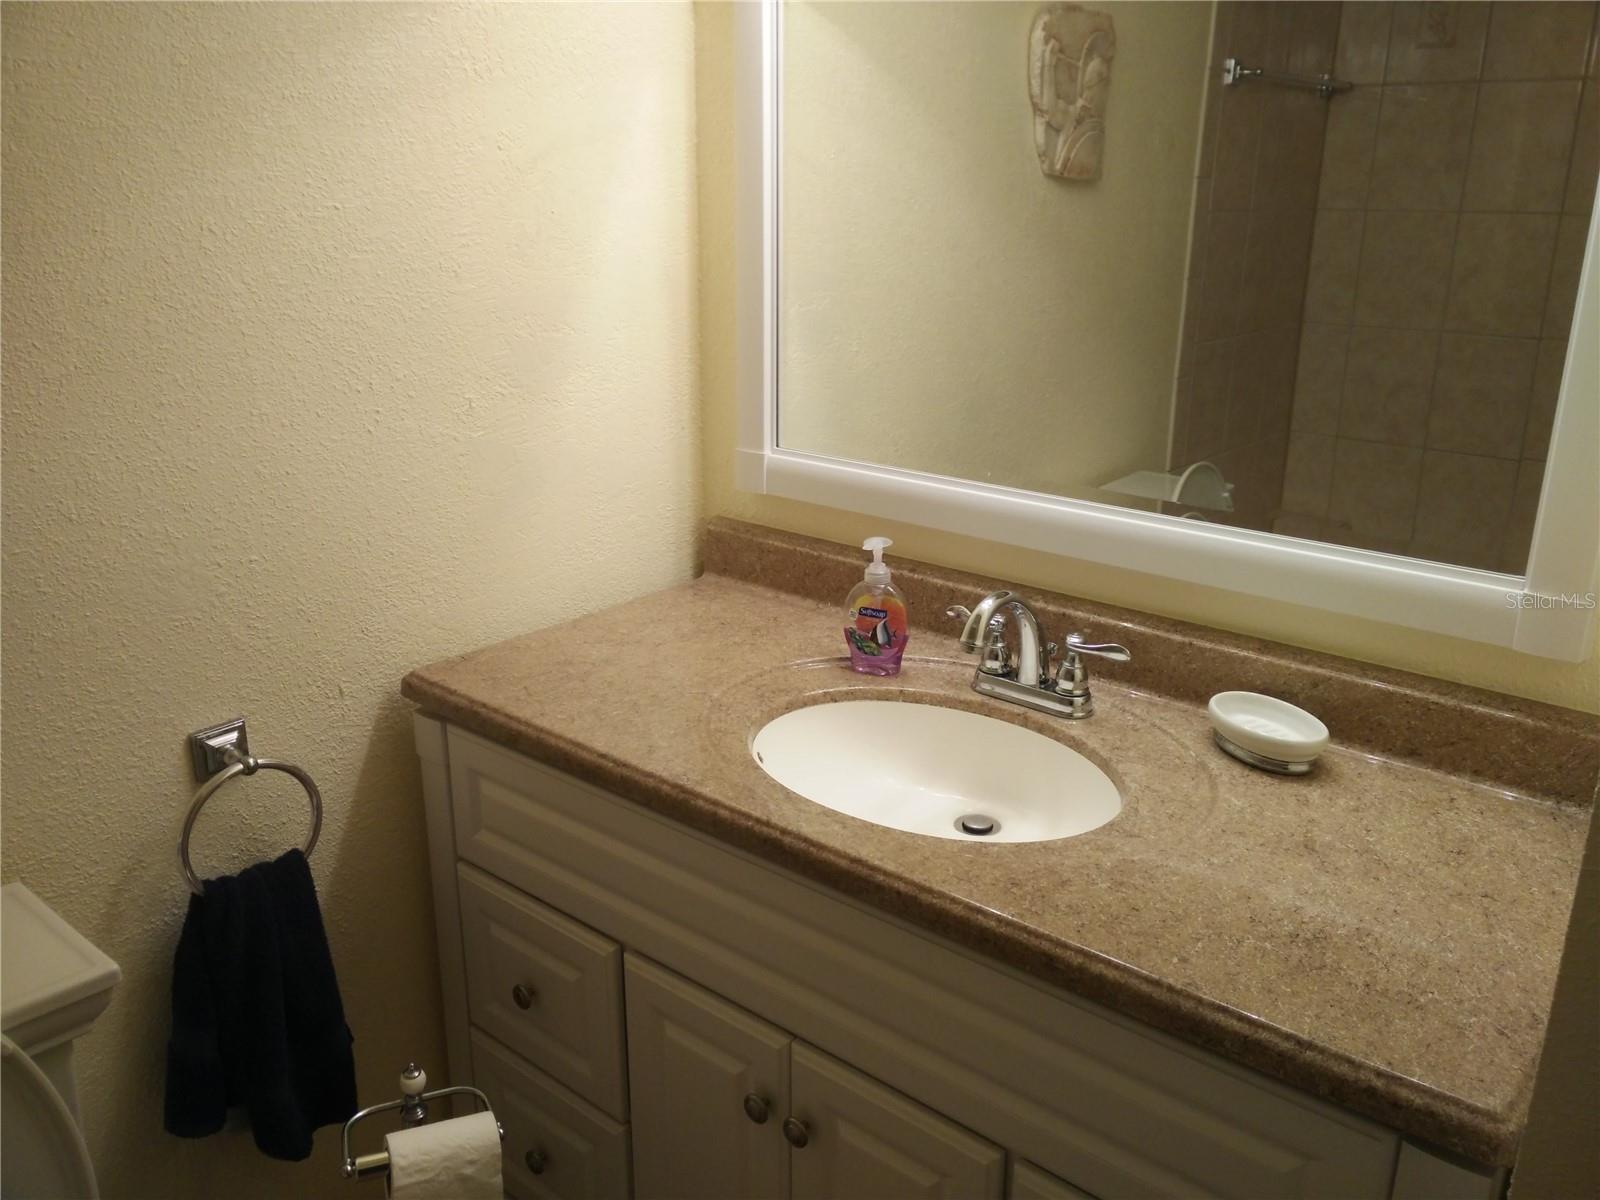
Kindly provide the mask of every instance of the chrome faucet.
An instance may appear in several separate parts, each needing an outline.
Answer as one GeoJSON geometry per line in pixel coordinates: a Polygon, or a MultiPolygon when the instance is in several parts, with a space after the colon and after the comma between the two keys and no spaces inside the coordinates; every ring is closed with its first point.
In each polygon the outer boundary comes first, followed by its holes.
{"type": "Polygon", "coordinates": [[[990,676],[1009,676],[1028,686],[1039,686],[1049,673],[1049,650],[1043,642],[1037,617],[1025,601],[1005,589],[987,594],[972,611],[962,606],[952,606],[946,615],[966,620],[960,639],[961,644],[968,653],[984,652],[984,662],[979,669],[990,676]],[[1018,647],[1013,671],[1011,657],[1005,643],[1004,631],[1008,616],[1015,616],[1018,647]]]}
{"type": "Polygon", "coordinates": [[[1121,662],[1131,661],[1130,651],[1118,644],[1087,644],[1079,633],[1069,634],[1052,679],[1052,657],[1058,646],[1043,639],[1036,614],[1027,603],[1008,590],[998,590],[983,597],[975,607],[951,606],[945,615],[965,621],[959,642],[969,654],[983,653],[971,685],[976,692],[1074,720],[1087,717],[1094,711],[1085,656],[1095,656],[1121,662]],[[1004,633],[1011,623],[1017,628],[1017,651],[1014,661],[1004,633]]]}

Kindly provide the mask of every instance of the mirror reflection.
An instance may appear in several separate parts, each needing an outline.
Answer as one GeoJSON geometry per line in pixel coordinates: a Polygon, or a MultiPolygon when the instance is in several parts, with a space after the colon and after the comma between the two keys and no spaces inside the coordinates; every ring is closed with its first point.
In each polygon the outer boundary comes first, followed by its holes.
{"type": "Polygon", "coordinates": [[[1111,2],[1079,6],[961,0],[886,4],[790,1],[783,8],[778,439],[781,447],[1516,574],[1524,572],[1600,162],[1595,3],[1111,2]]]}

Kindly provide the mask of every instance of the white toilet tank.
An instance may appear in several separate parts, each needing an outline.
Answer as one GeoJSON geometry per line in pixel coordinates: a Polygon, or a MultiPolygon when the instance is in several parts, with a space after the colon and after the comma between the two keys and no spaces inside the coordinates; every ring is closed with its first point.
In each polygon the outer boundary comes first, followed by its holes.
{"type": "Polygon", "coordinates": [[[0,1071],[0,1196],[5,1200],[28,1200],[36,1196],[96,1196],[92,1167],[77,1123],[78,1107],[72,1053],[74,1040],[87,1031],[109,1002],[111,990],[121,976],[117,964],[87,940],[20,882],[0,887],[0,1030],[4,1035],[0,1071]]]}

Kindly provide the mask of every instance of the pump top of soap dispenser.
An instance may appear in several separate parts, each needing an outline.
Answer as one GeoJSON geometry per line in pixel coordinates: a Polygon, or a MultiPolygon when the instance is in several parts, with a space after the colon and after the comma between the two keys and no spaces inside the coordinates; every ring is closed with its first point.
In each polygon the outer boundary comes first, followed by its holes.
{"type": "Polygon", "coordinates": [[[883,561],[883,551],[894,543],[889,539],[884,537],[872,537],[865,540],[862,548],[873,553],[873,561],[866,567],[864,577],[868,582],[885,583],[890,580],[891,573],[889,568],[883,561]]]}

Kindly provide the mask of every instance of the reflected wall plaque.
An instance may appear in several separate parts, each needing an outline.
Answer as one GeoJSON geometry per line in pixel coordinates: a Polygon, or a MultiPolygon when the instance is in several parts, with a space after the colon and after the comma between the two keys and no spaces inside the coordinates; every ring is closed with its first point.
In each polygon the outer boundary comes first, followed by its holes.
{"type": "Polygon", "coordinates": [[[1028,61],[1030,94],[1033,110],[1035,142],[1042,172],[1050,176],[1073,180],[1094,180],[1100,178],[1105,136],[1105,112],[1116,42],[1112,16],[1073,5],[1055,5],[1041,8],[1030,28],[1028,61]]]}

